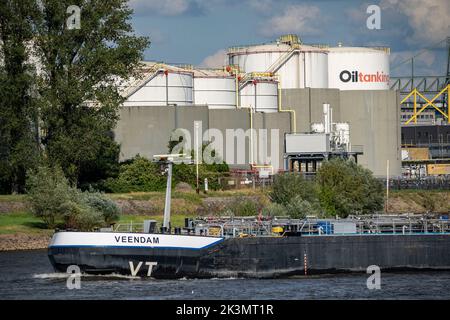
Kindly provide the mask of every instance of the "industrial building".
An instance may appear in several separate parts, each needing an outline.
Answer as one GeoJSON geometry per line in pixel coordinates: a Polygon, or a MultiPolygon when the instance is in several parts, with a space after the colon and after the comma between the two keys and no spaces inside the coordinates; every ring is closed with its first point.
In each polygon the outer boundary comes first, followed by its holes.
{"type": "Polygon", "coordinates": [[[407,63],[411,65],[411,74],[406,76],[391,78],[390,88],[399,92],[401,99],[400,103],[401,111],[402,170],[404,177],[419,179],[429,176],[435,177],[444,176],[450,176],[450,110],[449,106],[450,86],[450,36],[438,43],[421,51],[400,64],[407,63]],[[441,45],[445,41],[447,45],[447,69],[446,74],[417,75],[414,69],[414,60],[428,50],[434,50],[436,45],[441,45]]]}
{"type": "MultiPolygon", "coordinates": [[[[176,66],[153,62],[144,63],[141,78],[121,83],[122,93],[126,99],[120,111],[120,119],[115,130],[115,138],[121,145],[121,160],[128,159],[139,154],[150,158],[155,154],[166,153],[170,135],[177,128],[187,129],[194,137],[194,121],[202,121],[202,133],[210,129],[216,129],[227,139],[227,130],[253,130],[258,134],[262,128],[268,130],[267,136],[248,136],[245,143],[245,160],[232,165],[238,168],[271,167],[272,171],[291,170],[314,172],[322,159],[333,153],[356,157],[359,164],[373,171],[376,176],[385,177],[388,162],[390,176],[401,176],[400,98],[397,90],[389,90],[389,48],[344,47],[340,44],[336,47],[321,45],[305,45],[296,35],[284,35],[272,43],[234,47],[228,49],[229,64],[220,69],[200,69],[189,66],[176,66]],[[286,137],[307,139],[292,149],[296,144],[287,145],[286,137]],[[307,144],[320,136],[321,143],[314,145],[314,150],[308,150],[307,144]],[[278,135],[270,135],[271,129],[278,129],[278,135]],[[279,150],[270,148],[277,143],[279,150]],[[317,153],[325,156],[320,159],[316,157],[317,153]],[[325,110],[324,105],[331,107],[325,110]]],[[[239,151],[235,145],[233,149],[225,148],[221,156],[228,162],[239,151]]],[[[203,140],[215,140],[214,137],[203,136],[203,140]]]]}

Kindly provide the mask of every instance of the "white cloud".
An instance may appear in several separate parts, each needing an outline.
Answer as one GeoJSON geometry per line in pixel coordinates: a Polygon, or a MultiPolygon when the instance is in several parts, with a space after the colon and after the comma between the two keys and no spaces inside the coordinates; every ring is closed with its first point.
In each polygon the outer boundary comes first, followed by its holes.
{"type": "Polygon", "coordinates": [[[136,14],[145,13],[153,13],[170,16],[173,16],[181,14],[187,11],[189,7],[189,0],[130,0],[130,7],[133,8],[136,14]]]}
{"type": "Polygon", "coordinates": [[[266,23],[262,25],[262,29],[261,31],[264,36],[270,36],[288,33],[297,33],[302,36],[308,34],[317,34],[320,26],[320,19],[322,18],[320,10],[318,7],[309,5],[290,5],[285,8],[282,14],[273,17],[266,23]]]}
{"type": "Polygon", "coordinates": [[[274,0],[249,0],[248,3],[250,6],[252,8],[261,13],[268,13],[272,11],[276,2],[275,4],[274,0]]]}
{"type": "Polygon", "coordinates": [[[382,10],[394,10],[401,13],[407,17],[409,26],[412,28],[413,33],[411,38],[406,39],[407,42],[411,44],[426,43],[435,42],[446,38],[450,33],[450,1],[446,0],[382,0],[380,3],[382,10]]]}
{"type": "Polygon", "coordinates": [[[201,67],[212,68],[219,68],[227,64],[227,51],[223,49],[219,50],[213,54],[207,57],[202,61],[200,65],[201,67]]]}

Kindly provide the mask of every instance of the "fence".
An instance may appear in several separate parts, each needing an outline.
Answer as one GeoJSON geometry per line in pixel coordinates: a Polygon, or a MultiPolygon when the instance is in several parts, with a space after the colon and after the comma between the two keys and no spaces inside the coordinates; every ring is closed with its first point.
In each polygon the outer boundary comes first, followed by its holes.
{"type": "MultiPolygon", "coordinates": [[[[402,190],[406,189],[417,190],[450,190],[450,175],[445,176],[414,178],[408,178],[402,177],[389,179],[389,188],[392,190],[402,190]]],[[[256,173],[246,172],[248,173],[235,174],[230,177],[219,178],[219,183],[224,190],[250,188],[259,188],[270,187],[273,183],[273,176],[266,178],[262,178],[256,173]]],[[[314,174],[296,173],[303,175],[306,180],[313,180],[315,176],[314,174]]],[[[379,178],[378,180],[382,182],[384,187],[386,185],[386,178],[379,178]]]]}
{"type": "MultiPolygon", "coordinates": [[[[450,176],[441,176],[439,177],[433,177],[413,178],[415,179],[407,178],[399,178],[389,179],[389,188],[393,190],[413,189],[420,190],[450,190],[450,176]]],[[[386,179],[380,179],[385,186],[386,184],[386,179]]]]}

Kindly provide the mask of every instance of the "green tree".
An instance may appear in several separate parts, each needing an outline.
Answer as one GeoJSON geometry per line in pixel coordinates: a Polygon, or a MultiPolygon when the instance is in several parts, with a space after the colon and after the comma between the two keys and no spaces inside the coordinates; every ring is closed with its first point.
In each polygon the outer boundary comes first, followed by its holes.
{"type": "Polygon", "coordinates": [[[316,181],[319,187],[319,196],[320,204],[327,214],[332,216],[337,215],[344,218],[350,214],[362,214],[371,213],[382,209],[384,200],[383,187],[382,183],[375,178],[370,170],[366,169],[350,160],[344,160],[336,158],[323,163],[316,176],[316,181]]]}
{"type": "Polygon", "coordinates": [[[271,201],[279,204],[286,205],[291,202],[291,200],[297,197],[301,197],[301,199],[311,202],[314,202],[317,198],[317,192],[316,187],[313,181],[306,180],[302,175],[294,173],[287,173],[283,174],[279,174],[275,176],[272,189],[269,195],[271,201]]]}
{"type": "Polygon", "coordinates": [[[89,0],[5,0],[0,3],[0,192],[23,191],[27,169],[37,167],[42,146],[44,157],[51,163],[60,165],[70,181],[87,186],[98,180],[118,173],[119,146],[114,142],[112,131],[118,118],[118,109],[124,99],[121,95],[119,78],[123,81],[138,76],[139,63],[149,42],[146,38],[134,36],[130,20],[132,11],[128,6],[128,0],[107,0],[103,1],[89,0]],[[69,17],[67,7],[77,5],[81,10],[81,28],[68,30],[66,23],[69,17]]]}
{"type": "Polygon", "coordinates": [[[137,76],[136,72],[142,59],[143,51],[149,44],[147,38],[134,36],[130,20],[132,11],[127,4],[128,0],[107,0],[103,1],[89,0],[41,0],[39,8],[39,13],[34,22],[34,48],[41,67],[39,87],[39,91],[42,126],[44,133],[42,141],[49,161],[60,165],[71,182],[79,182],[82,173],[93,173],[97,159],[109,158],[101,153],[117,150],[111,132],[118,118],[118,109],[124,99],[120,94],[117,78],[125,80],[132,76],[137,76]],[[78,5],[81,10],[81,29],[67,29],[66,24],[69,15],[65,12],[70,5],[78,5]]]}
{"type": "Polygon", "coordinates": [[[33,35],[33,28],[32,21],[36,13],[36,0],[6,0],[0,2],[0,193],[23,192],[24,188],[27,169],[35,168],[39,160],[40,151],[37,136],[37,105],[33,92],[36,82],[35,69],[30,61],[30,52],[33,35]]]}

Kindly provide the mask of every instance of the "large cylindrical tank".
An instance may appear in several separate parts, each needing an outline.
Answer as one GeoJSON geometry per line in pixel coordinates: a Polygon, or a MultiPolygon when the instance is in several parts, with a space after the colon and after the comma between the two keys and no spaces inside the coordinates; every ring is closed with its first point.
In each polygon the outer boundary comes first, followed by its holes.
{"type": "Polygon", "coordinates": [[[389,90],[389,48],[343,47],[335,47],[329,48],[328,61],[328,70],[329,88],[336,88],[342,90],[389,90]]]}
{"type": "Polygon", "coordinates": [[[143,78],[129,83],[126,92],[127,99],[123,105],[126,106],[154,106],[177,105],[192,105],[193,101],[193,73],[179,68],[169,66],[165,66],[160,68],[148,70],[143,78]]]}
{"type": "Polygon", "coordinates": [[[248,81],[241,89],[239,93],[240,99],[240,107],[249,107],[253,108],[256,112],[265,112],[269,113],[278,111],[278,82],[273,80],[259,80],[255,81],[248,81]]]}
{"type": "Polygon", "coordinates": [[[209,109],[232,109],[236,108],[236,81],[235,77],[211,71],[201,70],[194,70],[194,105],[208,105],[209,109]]]}
{"type": "Polygon", "coordinates": [[[327,49],[299,44],[275,43],[270,44],[229,48],[228,52],[229,62],[232,65],[237,65],[244,73],[257,72],[274,72],[280,76],[281,88],[303,88],[307,87],[314,88],[328,88],[328,58],[327,49]]]}

